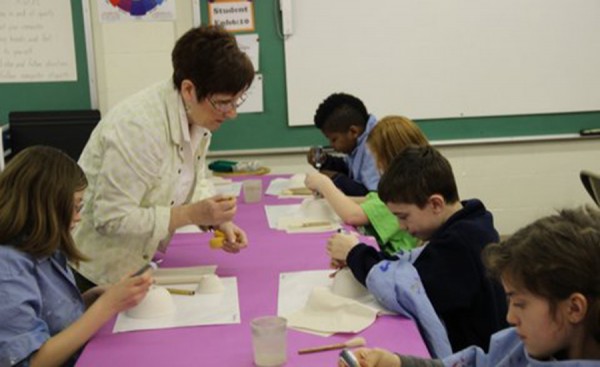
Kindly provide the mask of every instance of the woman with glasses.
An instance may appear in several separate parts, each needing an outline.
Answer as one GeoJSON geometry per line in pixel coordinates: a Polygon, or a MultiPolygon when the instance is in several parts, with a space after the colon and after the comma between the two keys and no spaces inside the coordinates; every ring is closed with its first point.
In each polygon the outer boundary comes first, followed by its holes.
{"type": "Polygon", "coordinates": [[[157,250],[164,251],[176,229],[188,225],[216,228],[225,233],[224,250],[235,254],[247,245],[246,233],[232,222],[236,209],[235,199],[214,195],[214,187],[206,178],[206,157],[212,134],[226,121],[237,116],[237,107],[245,100],[245,93],[254,79],[254,68],[247,55],[240,50],[234,37],[220,27],[202,26],[188,31],[176,43],[172,53],[173,75],[170,79],[139,92],[116,106],[102,119],[90,138],[79,161],[89,180],[81,222],[74,235],[77,247],[92,260],[75,268],[79,287],[83,289],[98,284],[111,283],[151,260],[157,250]]]}

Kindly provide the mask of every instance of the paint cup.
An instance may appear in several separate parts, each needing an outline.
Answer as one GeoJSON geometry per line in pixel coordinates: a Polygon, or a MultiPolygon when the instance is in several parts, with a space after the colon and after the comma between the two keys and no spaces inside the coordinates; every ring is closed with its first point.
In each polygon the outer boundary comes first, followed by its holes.
{"type": "Polygon", "coordinates": [[[253,203],[260,202],[262,198],[262,180],[258,179],[251,179],[243,181],[242,186],[243,193],[244,195],[244,199],[245,203],[253,203]]]}
{"type": "Polygon", "coordinates": [[[286,341],[287,325],[287,319],[275,316],[263,316],[251,320],[252,339],[254,355],[254,362],[257,367],[273,367],[282,366],[286,363],[287,357],[287,345],[286,341]]]}

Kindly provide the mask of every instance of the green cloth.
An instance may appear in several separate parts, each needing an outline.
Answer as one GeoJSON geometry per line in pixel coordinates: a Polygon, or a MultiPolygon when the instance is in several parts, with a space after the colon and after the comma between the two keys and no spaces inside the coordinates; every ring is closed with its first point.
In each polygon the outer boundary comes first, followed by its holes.
{"type": "Polygon", "coordinates": [[[210,163],[208,166],[209,169],[216,172],[233,172],[235,166],[238,162],[234,161],[222,160],[218,160],[210,163]]]}
{"type": "Polygon", "coordinates": [[[360,205],[366,214],[370,223],[364,226],[364,230],[365,234],[375,237],[379,245],[380,249],[388,254],[392,255],[396,253],[400,250],[410,250],[417,246],[418,240],[399,227],[398,219],[396,217],[379,198],[377,192],[370,192],[367,196],[365,201],[360,205]]]}

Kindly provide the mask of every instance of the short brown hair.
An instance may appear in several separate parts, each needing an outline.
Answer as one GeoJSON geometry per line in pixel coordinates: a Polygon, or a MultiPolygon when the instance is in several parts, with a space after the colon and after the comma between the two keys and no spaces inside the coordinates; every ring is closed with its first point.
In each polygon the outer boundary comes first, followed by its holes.
{"type": "Polygon", "coordinates": [[[402,116],[386,116],[379,121],[371,131],[367,139],[367,145],[373,154],[379,168],[385,171],[389,166],[392,160],[403,150],[409,146],[427,146],[429,144],[427,139],[419,127],[413,121],[406,117],[402,116]]]}
{"type": "Polygon", "coordinates": [[[438,194],[442,196],[447,203],[455,203],[459,201],[458,191],[450,163],[441,153],[431,146],[416,147],[410,145],[396,156],[382,176],[378,186],[378,193],[382,201],[386,203],[407,204],[413,204],[421,208],[426,205],[431,195],[438,194]]]}
{"type": "Polygon", "coordinates": [[[194,84],[199,101],[215,93],[236,94],[248,88],[252,83],[254,76],[254,68],[248,56],[239,49],[235,37],[219,26],[202,26],[191,29],[178,39],[172,52],[173,80],[176,88],[180,91],[183,80],[188,79],[194,84]]]}
{"type": "Polygon", "coordinates": [[[76,249],[70,230],[74,208],[74,193],[87,188],[87,181],[84,173],[74,160],[60,150],[44,146],[33,146],[25,149],[12,158],[0,175],[0,244],[12,246],[37,258],[50,256],[57,250],[62,251],[70,262],[76,262],[87,259],[76,249]]]}
{"type": "Polygon", "coordinates": [[[502,243],[486,246],[483,253],[484,261],[489,272],[497,278],[509,279],[511,283],[548,300],[554,313],[558,302],[567,298],[574,293],[581,293],[587,298],[590,305],[586,321],[589,332],[600,343],[600,211],[591,207],[579,207],[581,208],[560,210],[557,214],[544,217],[521,229],[502,243]]]}

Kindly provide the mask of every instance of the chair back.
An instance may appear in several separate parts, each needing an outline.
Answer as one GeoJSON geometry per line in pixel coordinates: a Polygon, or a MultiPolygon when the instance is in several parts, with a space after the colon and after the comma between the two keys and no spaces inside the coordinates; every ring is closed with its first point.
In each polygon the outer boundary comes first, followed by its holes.
{"type": "Polygon", "coordinates": [[[582,170],[580,173],[580,177],[584,187],[589,194],[597,205],[600,206],[600,175],[590,172],[591,171],[582,170]]]}

